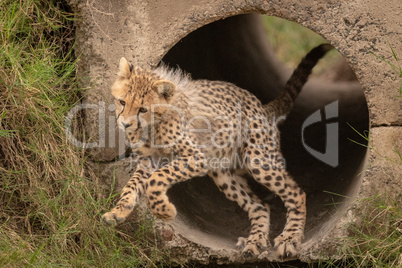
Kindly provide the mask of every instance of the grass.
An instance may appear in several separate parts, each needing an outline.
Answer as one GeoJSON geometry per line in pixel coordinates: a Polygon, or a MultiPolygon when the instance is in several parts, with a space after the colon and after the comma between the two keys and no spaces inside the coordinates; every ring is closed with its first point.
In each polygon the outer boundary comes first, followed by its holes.
{"type": "Polygon", "coordinates": [[[348,225],[348,236],[339,238],[342,244],[337,254],[337,258],[330,260],[324,260],[314,264],[310,264],[309,267],[317,267],[321,268],[338,267],[353,268],[380,267],[385,268],[402,267],[402,211],[400,203],[402,202],[402,195],[400,194],[395,198],[390,198],[385,194],[378,194],[378,195],[360,200],[356,203],[359,208],[354,216],[354,220],[348,225]]]}
{"type": "Polygon", "coordinates": [[[370,139],[370,131],[366,130],[361,133],[354,128],[353,126],[348,123],[347,123],[351,129],[352,128],[363,140],[364,141],[358,141],[348,138],[350,141],[356,144],[367,148],[372,152],[373,152],[381,158],[386,160],[390,163],[402,164],[402,153],[398,147],[398,145],[396,142],[393,145],[392,151],[396,154],[396,156],[390,157],[383,154],[375,147],[370,139]]]}
{"type": "Polygon", "coordinates": [[[344,238],[346,242],[341,250],[342,252],[343,260],[341,261],[342,267],[402,267],[402,212],[401,205],[402,197],[401,193],[396,199],[390,199],[384,194],[360,200],[361,209],[355,217],[359,220],[352,223],[349,227],[350,235],[344,238]]]}
{"type": "MultiPolygon", "coordinates": [[[[110,193],[110,186],[103,186],[87,161],[85,154],[69,143],[63,127],[66,113],[81,99],[82,91],[76,83],[76,75],[73,37],[74,33],[73,16],[63,2],[34,0],[16,1],[0,0],[0,267],[144,267],[169,266],[173,260],[157,247],[158,239],[152,235],[152,223],[143,218],[125,223],[117,229],[110,228],[100,223],[100,216],[115,201],[115,195],[110,193]]],[[[371,265],[375,262],[390,265],[399,261],[397,253],[400,248],[400,225],[401,213],[397,203],[382,203],[379,196],[364,214],[371,217],[364,220],[365,228],[359,228],[359,223],[351,227],[354,235],[349,238],[349,247],[344,249],[345,259],[353,265],[371,265]],[[375,228],[384,229],[380,238],[374,238],[375,228]]],[[[300,36],[301,30],[294,24],[288,29],[285,22],[279,22],[267,17],[268,22],[276,24],[279,30],[269,27],[272,35],[282,35],[274,46],[278,49],[285,43],[289,44],[281,54],[299,53],[288,57],[297,59],[294,64],[312,47],[324,41],[317,36],[314,42],[293,47],[296,42],[280,38],[291,37],[298,41],[314,39],[300,36]]],[[[292,62],[291,58],[284,61],[292,62]]],[[[329,267],[330,263],[322,264],[329,267]]]]}
{"type": "Polygon", "coordinates": [[[390,67],[401,80],[400,83],[398,90],[399,94],[396,96],[401,97],[402,97],[402,68],[399,64],[399,60],[391,44],[389,43],[390,50],[392,53],[392,58],[394,59],[395,63],[392,63],[392,62],[385,59],[372,52],[368,52],[373,55],[378,59],[384,62],[390,66],[390,67]]]}
{"type": "Polygon", "coordinates": [[[0,182],[0,267],[46,267],[50,266],[97,267],[154,266],[154,262],[164,256],[162,252],[155,251],[155,240],[151,235],[151,227],[137,222],[128,223],[116,230],[100,224],[99,217],[110,206],[115,197],[109,195],[110,188],[102,185],[86,163],[84,153],[69,144],[63,128],[66,113],[80,100],[80,90],[75,79],[75,59],[73,55],[73,14],[63,10],[67,7],[60,1],[41,1],[37,0],[15,1],[0,0],[0,182]],[[132,237],[126,233],[137,234],[132,237]]]}
{"type": "MultiPolygon", "coordinates": [[[[292,70],[296,68],[302,58],[313,48],[323,43],[329,43],[324,38],[310,30],[296,23],[280,18],[272,16],[265,16],[265,15],[260,17],[262,18],[270,44],[278,57],[286,66],[292,70]]],[[[332,49],[324,58],[320,60],[315,68],[314,67],[313,73],[320,74],[324,72],[333,62],[343,57],[336,51],[332,49]]]]}
{"type": "Polygon", "coordinates": [[[385,193],[374,196],[365,198],[355,201],[356,210],[348,226],[348,235],[345,237],[339,237],[339,247],[334,259],[324,260],[320,260],[316,263],[311,263],[302,267],[321,268],[339,267],[352,268],[364,268],[368,267],[377,268],[391,268],[402,267],[402,209],[401,205],[402,199],[402,194],[400,193],[395,197],[391,198],[385,193]]]}

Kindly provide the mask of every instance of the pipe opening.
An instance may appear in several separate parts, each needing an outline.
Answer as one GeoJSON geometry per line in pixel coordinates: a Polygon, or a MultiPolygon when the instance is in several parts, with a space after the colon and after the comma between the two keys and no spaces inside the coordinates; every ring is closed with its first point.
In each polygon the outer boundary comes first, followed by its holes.
{"type": "MultiPolygon", "coordinates": [[[[325,72],[317,77],[312,77],[299,96],[292,111],[281,127],[281,144],[288,171],[307,194],[307,218],[304,241],[315,238],[326,223],[336,220],[335,211],[341,209],[360,183],[359,176],[365,158],[366,148],[353,142],[363,143],[358,133],[369,129],[368,107],[362,89],[346,61],[342,60],[329,66],[325,72]],[[326,153],[338,156],[339,161],[334,167],[322,161],[326,153]],[[308,125],[302,125],[317,110],[321,119],[308,125]]],[[[265,104],[277,96],[291,72],[276,56],[263,27],[260,15],[249,14],[235,16],[206,25],[191,33],[177,43],[161,60],[172,67],[179,67],[192,75],[194,79],[204,79],[228,81],[248,90],[255,95],[265,104]]],[[[229,201],[218,189],[209,177],[191,179],[173,186],[168,193],[171,200],[177,207],[178,217],[171,223],[181,235],[194,242],[210,248],[234,248],[238,237],[248,235],[250,224],[246,213],[233,202],[229,201]]],[[[271,242],[282,230],[285,223],[286,211],[280,199],[255,182],[251,186],[271,206],[271,242]]]]}

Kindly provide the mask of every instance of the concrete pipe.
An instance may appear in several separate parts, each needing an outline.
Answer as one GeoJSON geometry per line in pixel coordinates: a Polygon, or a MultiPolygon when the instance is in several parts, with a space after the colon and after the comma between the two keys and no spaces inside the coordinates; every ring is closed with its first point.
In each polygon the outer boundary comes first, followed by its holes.
{"type": "MultiPolygon", "coordinates": [[[[113,120],[112,101],[109,89],[115,77],[119,59],[123,56],[141,67],[152,67],[162,61],[174,67],[179,66],[196,78],[230,81],[252,92],[265,104],[275,98],[291,73],[275,56],[266,37],[258,14],[272,15],[297,22],[321,35],[341,53],[353,71],[347,81],[314,78],[310,80],[298,98],[295,107],[281,127],[281,143],[288,170],[307,193],[307,219],[305,237],[299,258],[302,262],[335,256],[339,242],[338,237],[347,236],[347,225],[358,206],[355,200],[371,195],[379,189],[393,193],[400,192],[401,167],[379,159],[373,149],[366,151],[366,147],[357,145],[352,140],[367,144],[358,134],[371,129],[370,143],[376,151],[389,154],[394,143],[401,148],[402,123],[400,98],[393,97],[398,93],[398,79],[390,67],[367,52],[373,52],[388,59],[392,56],[388,42],[393,46],[394,51],[402,51],[400,11],[393,7],[401,5],[395,0],[380,4],[376,1],[353,1],[343,2],[318,0],[314,1],[239,1],[209,0],[115,1],[112,6],[108,0],[88,1],[68,0],[80,17],[77,27],[77,52],[80,56],[79,69],[83,85],[90,86],[86,101],[101,106],[86,112],[86,130],[94,145],[88,152],[93,160],[103,162],[104,182],[110,182],[113,169],[118,177],[120,188],[129,179],[131,167],[129,159],[115,161],[126,152],[122,134],[117,131],[113,120]],[[105,135],[99,135],[99,121],[104,123],[105,135]],[[316,112],[319,119],[307,121],[316,112]],[[330,124],[336,131],[328,132],[330,124]]],[[[278,261],[273,252],[265,252],[251,260],[246,260],[235,247],[237,237],[246,235],[250,227],[246,214],[235,204],[225,198],[209,178],[196,178],[173,186],[167,194],[178,209],[178,217],[170,223],[155,221],[155,227],[174,259],[207,263],[238,263],[261,260],[278,261]]],[[[279,233],[284,224],[286,211],[278,198],[257,185],[252,186],[271,207],[271,240],[279,233]]],[[[333,66],[332,77],[336,77],[337,69],[333,66]]]]}

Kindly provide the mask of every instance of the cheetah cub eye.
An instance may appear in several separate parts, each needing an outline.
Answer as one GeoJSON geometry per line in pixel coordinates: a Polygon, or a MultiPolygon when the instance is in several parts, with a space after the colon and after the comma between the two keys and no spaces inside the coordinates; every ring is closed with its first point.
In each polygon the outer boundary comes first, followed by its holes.
{"type": "Polygon", "coordinates": [[[144,113],[145,113],[149,110],[147,108],[143,107],[142,106],[139,110],[139,112],[144,113]]]}

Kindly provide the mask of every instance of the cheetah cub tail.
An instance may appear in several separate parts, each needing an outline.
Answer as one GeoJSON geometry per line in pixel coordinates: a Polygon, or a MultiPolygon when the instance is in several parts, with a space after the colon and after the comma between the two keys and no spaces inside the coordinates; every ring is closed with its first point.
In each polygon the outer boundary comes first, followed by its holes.
{"type": "Polygon", "coordinates": [[[278,116],[287,115],[290,111],[296,98],[310,75],[314,67],[321,58],[329,51],[334,47],[329,44],[322,44],[312,49],[305,57],[304,57],[287,82],[284,89],[280,95],[275,99],[271,102],[266,105],[265,108],[268,118],[273,116],[278,117],[278,116]]]}

